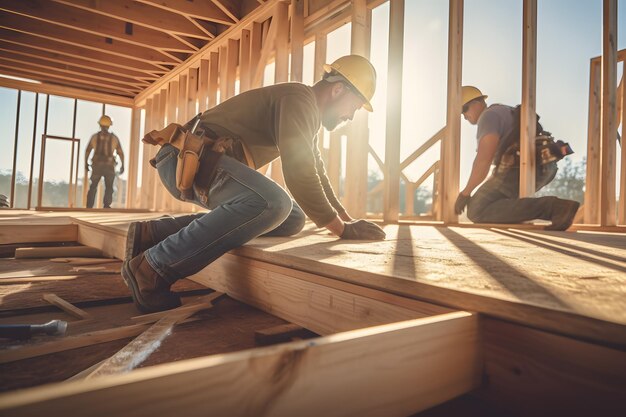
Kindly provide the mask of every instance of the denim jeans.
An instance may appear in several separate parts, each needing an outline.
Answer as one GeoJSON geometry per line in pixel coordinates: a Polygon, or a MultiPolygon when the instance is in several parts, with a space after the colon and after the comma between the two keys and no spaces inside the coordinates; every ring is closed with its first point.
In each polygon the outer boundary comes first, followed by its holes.
{"type": "MultiPolygon", "coordinates": [[[[145,255],[148,262],[158,273],[170,283],[198,272],[225,253],[259,236],[289,236],[300,232],[304,228],[305,216],[302,210],[291,198],[286,191],[270,179],[232,158],[224,156],[218,162],[216,177],[209,190],[208,204],[204,206],[197,199],[192,202],[211,210],[207,213],[201,213],[177,217],[167,216],[150,222],[150,229],[153,239],[160,242],[146,251],[145,255]]],[[[156,166],[163,185],[176,199],[180,196],[175,179],[178,150],[170,145],[164,145],[156,156],[156,166]]]]}
{"type": "Polygon", "coordinates": [[[90,179],[90,186],[87,195],[87,208],[93,208],[95,201],[96,192],[101,178],[104,178],[105,190],[103,200],[103,207],[107,208],[110,207],[113,199],[113,190],[116,173],[115,172],[115,165],[107,164],[100,164],[95,161],[92,165],[92,173],[90,179]]]}
{"type": "MultiPolygon", "coordinates": [[[[519,198],[519,167],[512,167],[503,172],[495,173],[484,183],[470,199],[467,210],[468,218],[475,223],[520,223],[525,221],[537,219],[551,220],[552,208],[557,197],[519,198]]],[[[556,161],[538,168],[536,179],[536,190],[540,189],[553,180],[557,171],[556,161]]]]}

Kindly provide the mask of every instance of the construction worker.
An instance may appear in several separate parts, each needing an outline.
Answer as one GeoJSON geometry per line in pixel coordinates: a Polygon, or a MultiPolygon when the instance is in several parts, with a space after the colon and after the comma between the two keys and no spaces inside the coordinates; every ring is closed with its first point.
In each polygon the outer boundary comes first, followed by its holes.
{"type": "MultiPolygon", "coordinates": [[[[487,96],[474,86],[462,86],[462,115],[471,125],[477,125],[477,152],[467,184],[458,197],[455,204],[455,212],[460,215],[467,205],[467,217],[475,223],[517,223],[537,219],[550,220],[551,224],[545,230],[565,230],[570,227],[579,207],[578,202],[550,196],[535,198],[519,198],[519,109],[500,104],[488,106],[485,100],[487,96]],[[492,175],[477,191],[472,197],[471,194],[486,178],[492,163],[496,165],[492,175]]],[[[536,174],[536,191],[553,180],[557,171],[556,161],[568,153],[547,159],[546,164],[538,163],[536,174]]],[[[538,134],[542,128],[538,123],[538,134]]]]}
{"type": "MultiPolygon", "coordinates": [[[[143,312],[169,309],[180,305],[180,300],[169,288],[174,282],[199,271],[228,251],[260,236],[289,236],[299,233],[305,225],[305,214],[317,225],[344,239],[380,240],[385,238],[385,232],[374,223],[364,220],[354,220],[337,199],[325,171],[318,146],[317,133],[322,125],[329,130],[352,118],[359,108],[373,111],[370,102],[375,90],[376,72],[371,63],[361,56],[349,55],[340,58],[330,65],[324,65],[324,78],[311,87],[300,83],[284,83],[247,91],[221,103],[185,125],[212,138],[235,138],[231,151],[216,162],[214,178],[208,187],[207,202],[202,202],[195,189],[193,202],[212,211],[174,218],[167,217],[147,222],[135,222],[130,225],[122,274],[132,293],[135,304],[143,312]],[[285,182],[293,198],[284,189],[256,170],[280,156],[285,182]]],[[[176,185],[176,172],[179,150],[168,144],[162,146],[154,161],[164,186],[176,197],[181,197],[176,185]]]]}
{"type": "Polygon", "coordinates": [[[90,179],[90,186],[87,196],[87,208],[93,208],[97,188],[101,178],[104,177],[105,189],[103,204],[104,208],[109,208],[112,202],[113,192],[113,186],[116,174],[115,169],[117,163],[115,154],[119,157],[121,165],[119,172],[120,176],[124,171],[124,155],[118,137],[108,130],[112,124],[112,119],[106,115],[102,115],[99,120],[100,131],[91,137],[85,152],[85,168],[92,171],[90,179]],[[91,165],[89,163],[89,159],[92,149],[94,152],[91,165]]]}

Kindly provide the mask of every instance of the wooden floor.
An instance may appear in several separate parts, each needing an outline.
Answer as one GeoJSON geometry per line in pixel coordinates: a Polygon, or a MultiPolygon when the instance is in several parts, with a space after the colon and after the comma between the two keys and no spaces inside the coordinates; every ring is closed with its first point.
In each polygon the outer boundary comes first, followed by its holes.
{"type": "MultiPolygon", "coordinates": [[[[232,255],[302,271],[459,309],[475,311],[557,333],[620,347],[626,346],[626,233],[570,232],[547,232],[534,227],[445,227],[413,225],[386,225],[387,239],[381,242],[351,242],[338,239],[308,223],[304,232],[292,238],[258,238],[241,248],[233,251],[232,255]]],[[[94,240],[96,247],[99,241],[115,255],[119,256],[128,224],[133,220],[155,218],[163,214],[147,213],[95,213],[85,212],[45,213],[6,211],[0,219],[0,240],[4,226],[40,223],[79,224],[79,233],[93,240],[93,233],[81,232],[83,228],[99,232],[103,237],[94,240]]]]}

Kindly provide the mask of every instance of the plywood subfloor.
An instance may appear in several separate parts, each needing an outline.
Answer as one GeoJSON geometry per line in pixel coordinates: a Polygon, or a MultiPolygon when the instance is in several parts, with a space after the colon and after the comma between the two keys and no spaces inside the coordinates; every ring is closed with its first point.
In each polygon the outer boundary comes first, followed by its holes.
{"type": "MultiPolygon", "coordinates": [[[[259,238],[232,252],[236,255],[428,301],[438,304],[474,311],[567,335],[626,347],[626,234],[589,232],[549,232],[536,229],[500,227],[454,227],[407,225],[386,225],[387,239],[381,242],[361,242],[341,240],[309,224],[301,234],[291,238],[259,238]]],[[[118,236],[124,232],[132,220],[158,217],[160,214],[96,213],[76,213],[81,224],[90,224],[118,236]]],[[[62,213],[71,217],[74,213],[62,213]]]]}

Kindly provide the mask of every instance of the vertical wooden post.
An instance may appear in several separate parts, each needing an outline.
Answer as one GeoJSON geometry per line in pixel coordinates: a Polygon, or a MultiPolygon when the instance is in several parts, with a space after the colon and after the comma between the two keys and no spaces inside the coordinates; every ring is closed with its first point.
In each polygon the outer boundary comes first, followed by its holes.
{"type": "MultiPolygon", "coordinates": [[[[364,110],[358,110],[348,130],[348,136],[346,156],[345,198],[346,210],[354,217],[361,218],[366,216],[367,204],[368,158],[369,150],[368,113],[364,110]]],[[[369,58],[371,38],[371,12],[368,8],[366,0],[352,0],[351,53],[369,58]]],[[[399,43],[400,51],[395,57],[390,59],[398,59],[400,71],[402,64],[402,35],[400,35],[399,43]]],[[[402,0],[402,14],[400,18],[403,23],[403,7],[404,1],[402,0]]],[[[383,109],[375,109],[379,112],[383,109]]]]}
{"type": "Polygon", "coordinates": [[[440,188],[441,210],[442,220],[446,223],[457,223],[458,217],[454,211],[454,204],[459,192],[460,158],[460,125],[461,119],[460,114],[462,105],[461,90],[462,68],[463,13],[463,0],[449,0],[448,66],[447,89],[447,102],[446,133],[442,145],[440,188]]]}
{"type": "Polygon", "coordinates": [[[586,183],[584,201],[584,224],[599,224],[600,220],[598,210],[599,206],[600,184],[600,119],[601,97],[601,64],[600,59],[592,59],[590,65],[589,113],[588,118],[588,134],[586,168],[586,183]]]}
{"type": "Polygon", "coordinates": [[[602,97],[601,138],[601,168],[600,191],[600,226],[611,226],[616,224],[615,213],[616,157],[615,159],[617,133],[616,116],[617,53],[617,0],[603,0],[603,43],[602,66],[602,97]]]}
{"type": "Polygon", "coordinates": [[[209,73],[210,61],[206,59],[201,59],[200,62],[198,77],[198,88],[199,112],[204,112],[207,108],[207,101],[209,93],[209,73]]]}
{"type": "Polygon", "coordinates": [[[227,46],[223,46],[219,48],[219,89],[220,97],[219,102],[222,102],[226,100],[228,92],[227,82],[228,72],[228,50],[227,46]]]}
{"type": "MultiPolygon", "coordinates": [[[[158,174],[155,169],[155,190],[154,194],[155,198],[154,203],[154,209],[157,211],[161,211],[165,209],[169,209],[171,206],[168,199],[168,203],[164,208],[164,196],[166,192],[163,187],[158,176],[158,174]]],[[[165,127],[165,116],[167,109],[167,89],[162,89],[159,98],[160,102],[159,106],[158,123],[157,128],[161,129],[165,127]]],[[[153,147],[155,156],[158,151],[158,147],[153,147]]]]}
{"type": "Polygon", "coordinates": [[[291,5],[291,73],[290,80],[293,81],[302,82],[303,78],[303,52],[304,30],[304,6],[305,0],[292,0],[291,5]]]}
{"type": "Polygon", "coordinates": [[[341,144],[342,132],[335,131],[330,133],[329,148],[327,162],[327,174],[331,184],[337,195],[339,195],[340,185],[342,154],[341,144]]]}
{"type": "Polygon", "coordinates": [[[186,123],[190,119],[196,116],[196,103],[198,87],[198,68],[189,68],[188,74],[187,85],[187,90],[186,105],[187,109],[186,113],[187,117],[184,121],[186,123]]]}
{"type": "Polygon", "coordinates": [[[210,57],[209,79],[208,88],[208,107],[209,109],[215,106],[217,103],[218,78],[219,74],[219,54],[216,52],[211,52],[210,57]]]}
{"type": "Polygon", "coordinates": [[[275,83],[279,83],[288,81],[289,61],[289,51],[288,47],[289,33],[288,9],[289,5],[286,3],[277,3],[276,10],[274,16],[275,21],[272,22],[272,25],[277,25],[275,41],[275,83]]]}
{"type": "Polygon", "coordinates": [[[179,75],[179,89],[177,103],[178,112],[177,113],[177,123],[184,123],[188,120],[187,109],[187,90],[188,92],[187,84],[187,74],[179,75]]]}
{"type": "Polygon", "coordinates": [[[326,62],[327,52],[327,38],[326,34],[319,33],[315,35],[314,67],[314,82],[319,81],[322,77],[324,72],[323,67],[326,62]]]}
{"type": "Polygon", "coordinates": [[[240,92],[244,92],[250,89],[251,71],[250,61],[251,49],[250,51],[251,45],[250,30],[244,28],[241,32],[240,44],[239,47],[240,53],[239,62],[240,74],[239,72],[240,86],[240,92]]]}
{"type": "Polygon", "coordinates": [[[536,155],[535,150],[536,124],[536,61],[537,39],[537,0],[524,0],[523,23],[522,82],[522,103],[520,119],[520,176],[519,197],[531,197],[535,192],[536,155]]]}
{"type": "Polygon", "coordinates": [[[126,208],[136,208],[137,184],[139,157],[140,136],[141,109],[133,106],[131,114],[131,124],[130,141],[128,161],[128,176],[126,194],[126,208]]]}
{"type": "Polygon", "coordinates": [[[177,122],[177,108],[179,91],[178,80],[174,80],[169,83],[168,100],[167,123],[173,123],[177,122]]]}
{"type": "MultiPolygon", "coordinates": [[[[142,143],[143,148],[142,163],[142,178],[140,200],[140,208],[149,208],[148,197],[150,193],[148,184],[152,168],[149,163],[150,155],[150,149],[154,146],[142,143]]],[[[153,98],[147,98],[145,105],[144,132],[149,133],[152,129],[153,102],[153,98]]]]}
{"type": "MultiPolygon", "coordinates": [[[[620,186],[620,195],[618,209],[618,223],[623,225],[626,224],[626,137],[626,130],[624,127],[626,124],[626,85],[624,85],[624,78],[626,74],[622,75],[622,82],[623,86],[621,98],[622,99],[621,112],[622,127],[621,150],[620,186]]],[[[623,66],[626,70],[626,61],[623,66]]]]}
{"type": "Polygon", "coordinates": [[[237,70],[239,50],[239,44],[237,40],[233,39],[228,39],[228,57],[227,72],[228,70],[227,79],[227,98],[231,98],[235,95],[235,91],[237,74],[237,70]]]}
{"type": "Polygon", "coordinates": [[[254,80],[255,72],[259,65],[261,54],[262,47],[263,29],[262,24],[258,22],[253,22],[251,31],[250,40],[250,70],[249,88],[256,88],[261,86],[261,82],[254,80]]]}
{"type": "Polygon", "coordinates": [[[404,0],[390,0],[389,32],[389,52],[388,69],[387,107],[386,141],[385,152],[384,192],[383,219],[387,222],[394,222],[398,220],[399,212],[400,151],[401,137],[402,76],[403,56],[404,12],[404,0]]]}

